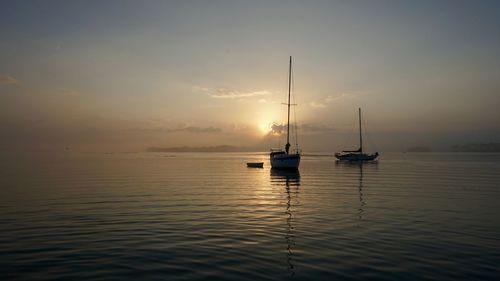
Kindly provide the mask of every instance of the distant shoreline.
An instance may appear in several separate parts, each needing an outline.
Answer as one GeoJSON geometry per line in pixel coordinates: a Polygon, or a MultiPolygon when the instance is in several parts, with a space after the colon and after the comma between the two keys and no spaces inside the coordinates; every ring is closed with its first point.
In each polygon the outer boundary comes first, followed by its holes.
{"type": "Polygon", "coordinates": [[[495,143],[491,142],[493,143],[472,143],[460,145],[453,145],[451,148],[451,152],[500,152],[500,143],[495,143]]]}
{"type": "Polygon", "coordinates": [[[146,152],[262,152],[263,150],[261,149],[245,147],[240,147],[228,145],[220,145],[216,146],[212,146],[192,147],[188,146],[176,147],[151,147],[147,148],[146,152]]]}

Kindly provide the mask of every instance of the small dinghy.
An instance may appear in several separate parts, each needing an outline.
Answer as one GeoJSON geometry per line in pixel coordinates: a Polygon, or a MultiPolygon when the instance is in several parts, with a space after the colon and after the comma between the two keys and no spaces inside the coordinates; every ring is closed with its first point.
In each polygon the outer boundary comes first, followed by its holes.
{"type": "Polygon", "coordinates": [[[248,162],[247,165],[247,167],[252,168],[263,168],[263,164],[265,163],[261,162],[248,162]]]}

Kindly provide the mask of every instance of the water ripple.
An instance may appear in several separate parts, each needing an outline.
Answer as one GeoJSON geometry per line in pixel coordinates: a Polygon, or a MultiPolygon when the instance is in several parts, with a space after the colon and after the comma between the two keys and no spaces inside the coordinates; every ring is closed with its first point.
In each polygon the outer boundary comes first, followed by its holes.
{"type": "Polygon", "coordinates": [[[243,164],[248,161],[268,162],[265,154],[238,153],[216,154],[183,154],[138,153],[134,154],[80,154],[44,155],[28,165],[14,162],[0,167],[3,184],[0,190],[0,258],[0,280],[236,280],[330,280],[335,278],[345,280],[373,279],[388,280],[496,280],[500,278],[500,224],[497,219],[499,212],[500,156],[429,154],[422,155],[398,154],[385,156],[379,163],[364,165],[336,164],[331,157],[304,156],[300,172],[287,172],[265,169],[249,169],[243,164]]]}

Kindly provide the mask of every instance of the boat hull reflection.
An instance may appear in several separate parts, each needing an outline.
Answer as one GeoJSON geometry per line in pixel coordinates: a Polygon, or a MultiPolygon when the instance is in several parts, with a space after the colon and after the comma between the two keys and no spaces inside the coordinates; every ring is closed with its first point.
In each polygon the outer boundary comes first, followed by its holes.
{"type": "Polygon", "coordinates": [[[289,184],[296,185],[300,185],[300,174],[299,170],[288,169],[278,169],[272,168],[270,171],[271,181],[273,184],[280,185],[285,185],[289,184]]]}

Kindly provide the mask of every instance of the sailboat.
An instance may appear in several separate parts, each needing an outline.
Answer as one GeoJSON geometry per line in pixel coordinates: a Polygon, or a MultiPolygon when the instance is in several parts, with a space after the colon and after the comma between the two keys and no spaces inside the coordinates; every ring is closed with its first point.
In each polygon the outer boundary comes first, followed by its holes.
{"type": "Polygon", "coordinates": [[[285,150],[279,149],[271,149],[270,158],[271,167],[274,169],[293,169],[297,170],[299,166],[301,157],[300,152],[297,147],[292,153],[290,150],[290,108],[291,104],[290,102],[291,84],[292,74],[291,76],[292,68],[292,57],[290,56],[289,68],[288,91],[287,114],[287,142],[285,146],[285,150]]]}
{"type": "Polygon", "coordinates": [[[375,160],[379,155],[378,151],[372,154],[367,154],[363,152],[362,132],[361,123],[361,108],[358,109],[359,127],[359,136],[360,146],[358,150],[354,150],[350,151],[349,150],[343,151],[339,153],[335,153],[335,156],[338,160],[343,161],[371,161],[375,160]]]}

